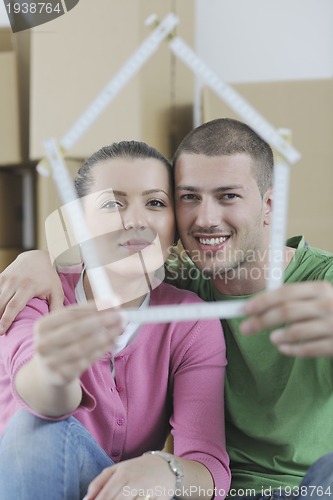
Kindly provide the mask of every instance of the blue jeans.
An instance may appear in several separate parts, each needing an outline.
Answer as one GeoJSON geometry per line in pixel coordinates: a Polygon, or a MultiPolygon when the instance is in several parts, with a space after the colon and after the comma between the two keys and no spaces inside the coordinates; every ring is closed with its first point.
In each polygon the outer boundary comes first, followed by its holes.
{"type": "Polygon", "coordinates": [[[13,416],[0,440],[0,500],[78,500],[83,498],[91,481],[105,468],[113,464],[113,462],[85,428],[73,417],[60,421],[55,422],[44,420],[34,416],[22,409],[13,416]]]}
{"type": "Polygon", "coordinates": [[[293,500],[333,500],[333,453],[329,453],[318,460],[310,467],[298,488],[290,488],[291,491],[285,492],[277,490],[270,492],[264,496],[258,494],[255,496],[233,496],[229,499],[236,500],[284,500],[288,499],[293,500]]]}
{"type": "MultiPolygon", "coordinates": [[[[71,417],[63,421],[53,422],[41,419],[32,415],[24,410],[19,410],[11,420],[0,440],[0,500],[78,500],[83,498],[91,481],[105,468],[114,465],[112,461],[90,434],[75,418],[71,417]]],[[[321,458],[310,467],[300,486],[300,494],[293,495],[281,494],[277,490],[266,496],[259,495],[248,497],[229,497],[235,500],[283,500],[287,499],[312,500],[333,500],[333,452],[321,458]]]]}

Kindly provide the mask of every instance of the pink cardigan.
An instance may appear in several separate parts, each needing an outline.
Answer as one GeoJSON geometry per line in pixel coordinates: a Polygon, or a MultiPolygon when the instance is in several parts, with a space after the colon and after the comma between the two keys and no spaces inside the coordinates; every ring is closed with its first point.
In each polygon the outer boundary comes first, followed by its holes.
{"type": "MultiPolygon", "coordinates": [[[[217,497],[224,497],[229,488],[230,480],[229,462],[225,447],[224,414],[224,375],[226,363],[224,338],[219,320],[194,321],[166,324],[144,325],[133,341],[115,357],[116,384],[110,370],[110,355],[105,355],[81,376],[83,395],[81,405],[73,414],[89,431],[109,456],[116,462],[138,456],[148,450],[161,449],[171,428],[174,439],[174,453],[181,457],[201,462],[209,469],[214,479],[217,497]]],[[[49,312],[46,301],[34,297],[19,315],[6,336],[0,337],[0,435],[8,421],[18,408],[26,406],[16,392],[14,382],[17,370],[33,356],[33,322],[49,312]]],[[[151,292],[150,305],[177,304],[201,302],[196,295],[163,283],[151,292]]],[[[60,274],[65,294],[65,306],[75,302],[74,289],[80,274],[60,274]]]]}

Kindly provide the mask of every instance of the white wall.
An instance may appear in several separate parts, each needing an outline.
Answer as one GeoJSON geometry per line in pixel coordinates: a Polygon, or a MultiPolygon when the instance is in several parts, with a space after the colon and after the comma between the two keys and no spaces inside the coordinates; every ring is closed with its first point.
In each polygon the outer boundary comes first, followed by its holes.
{"type": "Polygon", "coordinates": [[[206,62],[223,80],[234,83],[241,82],[280,80],[333,78],[333,0],[196,0],[197,8],[197,52],[206,62]]]}
{"type": "MultiPolygon", "coordinates": [[[[299,79],[333,78],[333,0],[194,0],[197,7],[197,32],[196,49],[198,53],[221,78],[229,82],[242,82],[299,79]]],[[[0,27],[9,25],[4,3],[0,1],[0,27]]]]}
{"type": "Polygon", "coordinates": [[[0,2],[0,27],[7,26],[9,26],[9,21],[5,7],[3,2],[0,2]]]}

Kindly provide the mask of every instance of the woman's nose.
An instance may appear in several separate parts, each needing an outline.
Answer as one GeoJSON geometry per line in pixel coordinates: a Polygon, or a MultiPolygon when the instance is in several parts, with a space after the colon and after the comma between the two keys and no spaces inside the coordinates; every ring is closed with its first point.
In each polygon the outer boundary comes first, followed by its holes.
{"type": "Polygon", "coordinates": [[[126,230],[132,229],[137,230],[142,230],[146,228],[147,226],[147,222],[145,217],[141,210],[138,209],[134,207],[130,209],[128,209],[122,214],[122,218],[123,226],[126,230]]]}

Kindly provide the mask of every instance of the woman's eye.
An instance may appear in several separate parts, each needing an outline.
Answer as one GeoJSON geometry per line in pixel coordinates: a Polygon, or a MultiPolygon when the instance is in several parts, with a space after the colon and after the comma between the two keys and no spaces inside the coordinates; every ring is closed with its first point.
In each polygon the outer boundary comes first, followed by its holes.
{"type": "Polygon", "coordinates": [[[115,200],[108,200],[102,204],[101,208],[111,209],[115,209],[121,207],[121,203],[115,200]]]}
{"type": "Polygon", "coordinates": [[[154,200],[150,200],[147,204],[148,206],[157,207],[157,208],[161,207],[165,207],[166,205],[163,201],[156,199],[152,199],[154,200]]]}

